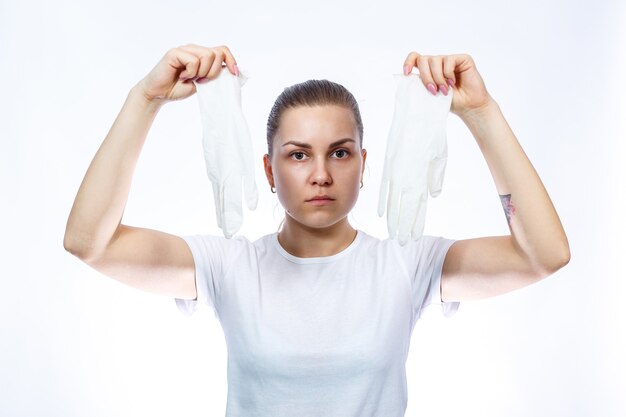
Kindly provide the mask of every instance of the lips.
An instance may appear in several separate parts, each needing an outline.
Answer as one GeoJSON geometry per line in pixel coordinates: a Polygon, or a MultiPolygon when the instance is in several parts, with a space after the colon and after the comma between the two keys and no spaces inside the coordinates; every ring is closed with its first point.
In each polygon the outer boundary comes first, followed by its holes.
{"type": "Polygon", "coordinates": [[[316,196],[311,199],[307,200],[308,201],[325,200],[334,200],[334,198],[330,198],[332,197],[325,195],[321,195],[323,196],[316,196]]]}

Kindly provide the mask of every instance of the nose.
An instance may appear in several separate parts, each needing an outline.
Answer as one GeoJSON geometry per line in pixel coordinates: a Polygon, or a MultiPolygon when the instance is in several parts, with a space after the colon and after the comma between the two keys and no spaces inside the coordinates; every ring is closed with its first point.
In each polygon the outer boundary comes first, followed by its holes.
{"type": "Polygon", "coordinates": [[[326,162],[324,157],[321,158],[317,158],[319,159],[315,162],[313,166],[313,171],[311,174],[311,179],[313,184],[322,185],[326,186],[332,184],[332,177],[330,172],[327,166],[326,167],[326,162]]]}

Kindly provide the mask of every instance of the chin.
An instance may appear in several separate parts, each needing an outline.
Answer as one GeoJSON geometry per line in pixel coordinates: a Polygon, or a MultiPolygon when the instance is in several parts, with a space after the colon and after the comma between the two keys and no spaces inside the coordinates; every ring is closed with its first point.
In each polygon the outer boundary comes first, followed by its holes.
{"type": "Polygon", "coordinates": [[[317,214],[309,215],[298,215],[294,216],[291,212],[287,211],[286,214],[294,221],[308,228],[315,229],[323,229],[331,227],[342,221],[346,218],[348,213],[342,216],[332,216],[328,214],[324,215],[317,214]]]}

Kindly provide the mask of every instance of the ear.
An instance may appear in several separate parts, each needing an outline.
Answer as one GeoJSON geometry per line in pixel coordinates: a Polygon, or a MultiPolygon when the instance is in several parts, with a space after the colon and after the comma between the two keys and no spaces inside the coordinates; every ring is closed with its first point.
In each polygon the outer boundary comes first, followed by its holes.
{"type": "Polygon", "coordinates": [[[271,187],[274,187],[273,170],[272,168],[270,159],[268,153],[263,156],[264,169],[268,182],[271,187]]]}
{"type": "Polygon", "coordinates": [[[361,153],[362,155],[362,169],[361,176],[362,178],[365,168],[365,163],[367,155],[367,151],[366,149],[362,149],[361,153]]]}

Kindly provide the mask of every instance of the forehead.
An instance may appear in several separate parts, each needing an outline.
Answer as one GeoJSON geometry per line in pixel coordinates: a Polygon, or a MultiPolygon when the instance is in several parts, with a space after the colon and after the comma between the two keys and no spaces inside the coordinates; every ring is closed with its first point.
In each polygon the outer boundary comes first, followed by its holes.
{"type": "Polygon", "coordinates": [[[292,140],[298,140],[312,143],[322,141],[334,141],[340,138],[348,137],[357,140],[358,132],[352,111],[345,107],[333,105],[313,106],[315,107],[301,106],[285,110],[281,116],[280,123],[276,138],[279,144],[292,140]]]}

